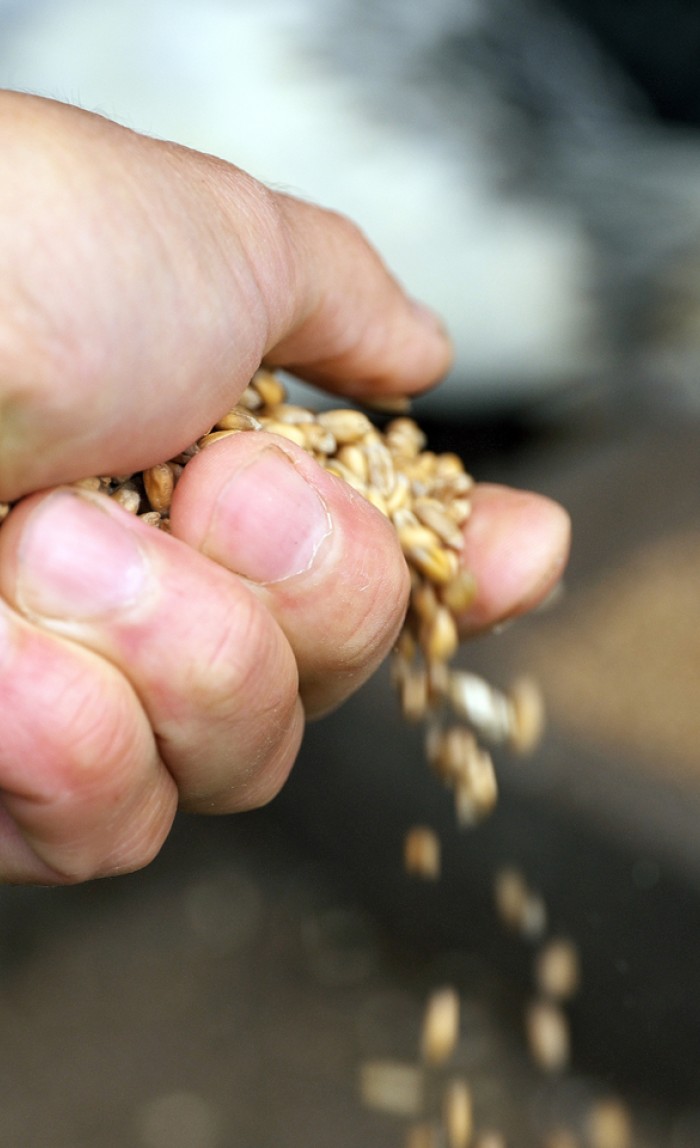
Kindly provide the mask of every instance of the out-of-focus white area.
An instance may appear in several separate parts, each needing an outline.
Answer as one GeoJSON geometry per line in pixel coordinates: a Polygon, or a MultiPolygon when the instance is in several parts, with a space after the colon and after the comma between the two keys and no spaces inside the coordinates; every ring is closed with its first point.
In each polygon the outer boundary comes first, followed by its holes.
{"type": "Polygon", "coordinates": [[[100,112],[141,131],[167,137],[230,159],[265,181],[347,213],[361,225],[407,288],[431,304],[445,319],[456,343],[457,363],[453,379],[441,392],[442,402],[469,401],[479,391],[494,397],[527,387],[539,391],[588,374],[596,353],[587,303],[588,253],[572,216],[495,196],[488,183],[492,164],[470,122],[474,111],[464,110],[468,163],[454,155],[448,133],[418,134],[399,120],[373,120],[352,85],[313,52],[315,23],[335,0],[99,0],[26,0],[22,3],[0,3],[0,85],[44,94],[100,112]]]}

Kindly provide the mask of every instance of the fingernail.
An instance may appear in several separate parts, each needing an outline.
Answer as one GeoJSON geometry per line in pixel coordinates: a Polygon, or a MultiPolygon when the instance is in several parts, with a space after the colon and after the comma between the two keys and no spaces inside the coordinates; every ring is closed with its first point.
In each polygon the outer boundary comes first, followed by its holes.
{"type": "Polygon", "coordinates": [[[36,508],[27,521],[19,547],[17,597],[19,607],[28,614],[47,619],[85,622],[100,619],[135,603],[143,593],[148,571],[146,560],[137,540],[114,513],[86,494],[61,489],[51,494],[36,508]]]}
{"type": "Polygon", "coordinates": [[[229,479],[218,497],[204,545],[205,553],[239,574],[262,585],[279,582],[309,570],[323,542],[332,531],[332,522],[327,507],[317,491],[305,477],[289,455],[277,447],[268,447],[229,479]]]}

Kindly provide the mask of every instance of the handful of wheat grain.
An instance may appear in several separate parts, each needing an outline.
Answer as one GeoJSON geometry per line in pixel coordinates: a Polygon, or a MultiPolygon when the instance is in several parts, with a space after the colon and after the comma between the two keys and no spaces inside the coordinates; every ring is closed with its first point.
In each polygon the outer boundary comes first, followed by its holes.
{"type": "MultiPolygon", "coordinates": [[[[262,430],[282,436],[308,451],[324,468],[347,482],[393,523],[411,575],[410,603],[392,659],[392,677],[406,721],[424,723],[426,761],[453,794],[458,824],[469,827],[489,814],[497,802],[497,785],[492,760],[482,743],[507,744],[520,753],[532,750],[542,731],[542,709],[539,693],[530,680],[517,681],[506,695],[479,677],[450,665],[459,647],[458,618],[476,598],[475,577],[461,565],[464,525],[470,517],[473,482],[456,453],[436,454],[426,448],[425,436],[415,421],[403,415],[390,420],[382,432],[363,411],[348,408],[314,412],[288,401],[285,387],[277,375],[258,370],[236,405],[202,438],[176,457],[134,474],[86,477],[73,484],[105,495],[158,529],[168,530],[172,493],[189,460],[211,443],[230,435],[262,430]]],[[[568,1057],[568,1029],[557,1002],[575,991],[578,979],[576,951],[568,940],[550,942],[539,954],[536,975],[538,997],[527,1013],[527,1027],[532,1056],[545,1071],[562,1070],[568,1057]]],[[[502,1148],[500,1133],[484,1131],[473,1139],[472,1102],[467,1081],[456,1076],[445,1087],[441,1130],[430,1122],[411,1125],[406,1136],[411,1148],[447,1144],[449,1148],[502,1148]]],[[[409,1116],[421,1116],[422,1076],[417,1067],[380,1062],[364,1065],[361,1088],[367,1104],[409,1116]]],[[[530,892],[518,871],[504,870],[498,876],[496,891],[497,910],[508,928],[534,940],[541,940],[547,923],[542,899],[530,892]]],[[[426,1066],[448,1064],[459,1038],[459,998],[453,988],[433,992],[426,1007],[421,1058],[426,1066]]],[[[440,875],[440,841],[430,826],[414,826],[407,831],[403,861],[408,874],[434,880],[440,875]]],[[[592,1144],[626,1148],[628,1139],[625,1111],[612,1102],[598,1119],[592,1144]]],[[[11,506],[0,502],[0,524],[11,506]]]]}
{"type": "MultiPolygon", "coordinates": [[[[480,742],[508,743],[520,752],[530,750],[539,737],[542,716],[538,693],[529,681],[517,682],[507,696],[475,675],[449,668],[459,642],[456,618],[471,605],[476,591],[474,576],[461,565],[462,529],[470,514],[473,482],[456,453],[436,454],[426,448],[425,435],[410,417],[395,417],[381,432],[364,412],[352,408],[315,412],[288,402],[284,384],[274,373],[258,371],[234,408],[221,418],[208,434],[176,457],[131,475],[86,477],[73,484],[103,494],[157,528],[169,531],[169,512],[174,489],[189,459],[211,443],[230,435],[262,430],[282,436],[307,450],[323,467],[347,482],[393,523],[411,574],[411,597],[405,623],[393,656],[392,674],[406,721],[426,723],[426,758],[443,782],[453,790],[458,820],[465,825],[476,823],[491,811],[498,796],[492,760],[480,742]]],[[[406,867],[426,877],[439,874],[439,851],[427,835],[415,835],[406,841],[406,867]]],[[[0,522],[11,507],[0,503],[0,522]]]]}

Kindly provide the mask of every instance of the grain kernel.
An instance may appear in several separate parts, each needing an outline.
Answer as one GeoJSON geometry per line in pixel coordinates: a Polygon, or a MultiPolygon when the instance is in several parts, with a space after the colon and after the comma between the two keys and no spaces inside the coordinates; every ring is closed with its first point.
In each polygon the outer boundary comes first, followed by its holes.
{"type": "Polygon", "coordinates": [[[439,839],[432,829],[422,826],[415,826],[407,832],[404,842],[404,866],[407,873],[432,880],[439,878],[441,865],[441,852],[439,839]]]}
{"type": "Polygon", "coordinates": [[[420,548],[427,549],[440,549],[439,539],[435,533],[427,527],[417,523],[398,526],[398,532],[399,540],[407,557],[411,558],[414,551],[420,548]]]}
{"type": "Polygon", "coordinates": [[[444,1064],[453,1053],[459,1036],[460,1008],[459,996],[453,988],[447,987],[433,992],[429,998],[424,1017],[422,1036],[422,1055],[425,1062],[432,1065],[444,1064]]]}
{"type": "Polygon", "coordinates": [[[143,481],[147,497],[152,509],[162,512],[169,510],[175,483],[173,470],[168,463],[160,463],[143,471],[143,481]]]}
{"type": "Polygon", "coordinates": [[[450,676],[449,695],[452,706],[456,714],[470,723],[481,736],[495,742],[502,742],[510,735],[512,728],[512,712],[509,700],[502,694],[477,675],[461,671],[454,671],[450,676]]]}
{"type": "Polygon", "coordinates": [[[303,428],[294,424],[283,423],[274,418],[264,416],[260,417],[261,427],[265,432],[277,435],[290,441],[301,447],[305,446],[305,434],[303,428]]]}
{"type": "Polygon", "coordinates": [[[473,1113],[471,1092],[466,1082],[460,1079],[454,1079],[446,1087],[443,1100],[443,1118],[448,1148],[468,1148],[472,1137],[473,1127],[473,1113]]]}
{"type": "Polygon", "coordinates": [[[497,801],[498,791],[494,767],[490,755],[479,748],[471,757],[458,777],[455,786],[455,807],[459,825],[476,825],[491,813],[497,801]]]}
{"type": "Polygon", "coordinates": [[[503,924],[512,931],[532,940],[538,939],[543,933],[546,927],[547,918],[546,907],[540,895],[529,888],[523,876],[517,869],[506,867],[496,875],[494,891],[497,912],[503,924]]]}
{"type": "Polygon", "coordinates": [[[471,608],[476,599],[477,589],[476,579],[470,571],[460,567],[455,576],[441,588],[440,594],[443,604],[457,616],[461,615],[471,608]]]}
{"type": "Polygon", "coordinates": [[[261,422],[242,406],[238,406],[233,408],[220,419],[216,423],[215,430],[241,431],[258,430],[262,427],[261,422]]]}
{"type": "Polygon", "coordinates": [[[544,705],[540,689],[531,678],[521,678],[513,684],[509,694],[510,716],[510,731],[509,742],[513,749],[520,754],[526,754],[532,751],[540,741],[544,726],[544,705]]]}
{"type": "Polygon", "coordinates": [[[364,443],[363,449],[367,459],[368,475],[370,487],[374,489],[385,499],[392,494],[396,482],[396,478],[393,460],[390,452],[382,442],[372,442],[364,443]]]}
{"type": "Polygon", "coordinates": [[[394,515],[400,510],[405,508],[409,505],[411,497],[410,486],[407,477],[402,473],[398,472],[395,477],[395,481],[393,489],[387,497],[387,507],[393,520],[394,515]]]}
{"type": "Polygon", "coordinates": [[[330,473],[342,479],[353,489],[367,499],[368,493],[367,486],[359,477],[337,458],[333,458],[328,460],[323,464],[325,469],[330,473]]]}
{"type": "Polygon", "coordinates": [[[495,884],[495,893],[496,907],[501,921],[510,929],[519,930],[528,894],[528,889],[524,878],[518,870],[508,868],[502,870],[497,874],[495,884]]]}
{"type": "Polygon", "coordinates": [[[431,620],[425,624],[421,640],[421,645],[427,659],[434,663],[445,663],[453,657],[459,647],[459,637],[453,616],[445,606],[438,606],[431,620]]]}
{"type": "Polygon", "coordinates": [[[312,411],[299,405],[282,402],[275,406],[274,413],[275,420],[284,423],[298,425],[304,424],[309,425],[315,423],[315,417],[312,411]]]}
{"type": "Polygon", "coordinates": [[[440,501],[432,498],[423,497],[415,500],[413,506],[413,510],[420,522],[434,532],[441,541],[459,551],[463,544],[463,537],[454,520],[440,501]]]}
{"type": "Polygon", "coordinates": [[[252,381],[252,386],[257,392],[265,406],[272,407],[276,406],[284,402],[286,398],[286,390],[280,379],[272,373],[264,370],[259,370],[254,377],[252,381]]]}
{"type": "Polygon", "coordinates": [[[562,1011],[551,1002],[540,1000],[531,1004],[526,1013],[526,1030],[529,1049],[536,1064],[547,1073],[560,1073],[569,1064],[570,1044],[568,1023],[562,1011]]]}
{"type": "Polygon", "coordinates": [[[632,1128],[629,1114],[625,1106],[619,1101],[614,1098],[597,1102],[593,1107],[588,1115],[586,1123],[587,1138],[591,1148],[631,1148],[632,1142],[632,1128]]]}
{"type": "Polygon", "coordinates": [[[443,730],[438,730],[433,734],[430,746],[430,759],[439,774],[448,782],[455,783],[468,769],[470,761],[478,751],[476,739],[470,730],[460,725],[455,725],[443,730]]]}
{"type": "Polygon", "coordinates": [[[337,459],[362,481],[363,485],[367,483],[369,478],[369,469],[367,456],[365,451],[355,443],[346,443],[337,450],[337,459]]]}
{"type": "Polygon", "coordinates": [[[245,388],[238,401],[238,406],[242,407],[249,411],[258,411],[262,408],[264,404],[262,396],[252,382],[245,388]]]}
{"type": "Polygon", "coordinates": [[[373,432],[374,428],[368,417],[362,412],[349,408],[342,408],[331,410],[323,411],[316,417],[319,424],[332,433],[339,445],[358,442],[373,432]]]}
{"type": "Polygon", "coordinates": [[[438,475],[442,477],[451,477],[466,478],[472,486],[472,481],[466,473],[463,462],[460,456],[453,452],[445,452],[435,456],[435,468],[438,475]]]}
{"type": "Polygon", "coordinates": [[[439,606],[437,594],[435,588],[428,582],[417,578],[411,592],[411,606],[414,612],[421,621],[428,624],[432,622],[436,615],[439,606]]]}
{"type": "Polygon", "coordinates": [[[197,445],[198,449],[201,450],[214,443],[241,432],[231,429],[224,429],[222,430],[214,430],[203,436],[198,440],[197,445]]]}
{"type": "Polygon", "coordinates": [[[538,953],[535,960],[535,982],[541,994],[557,1001],[567,1000],[577,992],[580,980],[580,973],[578,953],[575,945],[570,940],[562,938],[550,940],[538,953]]]}
{"type": "MultiPolygon", "coordinates": [[[[69,484],[73,487],[91,492],[97,492],[103,489],[103,482],[101,478],[97,476],[92,476],[77,480],[69,484]]],[[[9,504],[0,504],[0,507],[6,506],[9,511],[9,504]]],[[[0,515],[0,519],[5,515],[0,515]]]]}
{"type": "Polygon", "coordinates": [[[405,552],[408,559],[421,573],[439,585],[444,585],[450,582],[458,572],[459,560],[456,552],[434,544],[433,546],[416,546],[405,552]]]}
{"type": "Polygon", "coordinates": [[[124,483],[110,494],[112,500],[120,505],[131,514],[138,514],[141,504],[141,497],[133,483],[124,483]]]}
{"type": "Polygon", "coordinates": [[[424,719],[429,709],[429,684],[427,672],[421,668],[415,668],[407,671],[403,677],[399,687],[402,712],[405,719],[410,722],[417,722],[424,719]]]}
{"type": "Polygon", "coordinates": [[[467,497],[457,497],[453,496],[448,501],[443,498],[443,503],[447,512],[458,526],[463,526],[471,515],[472,509],[472,505],[471,500],[467,497]]]}
{"type": "Polygon", "coordinates": [[[391,421],[386,428],[385,433],[386,439],[390,449],[395,456],[408,459],[417,457],[425,445],[426,441],[425,435],[414,420],[409,418],[398,418],[391,421]]]}
{"type": "Polygon", "coordinates": [[[304,449],[324,458],[336,453],[337,444],[333,435],[315,422],[302,425],[304,436],[304,449]]]}
{"type": "Polygon", "coordinates": [[[366,493],[366,498],[384,517],[389,518],[389,511],[385,497],[373,487],[369,487],[366,493]]]}

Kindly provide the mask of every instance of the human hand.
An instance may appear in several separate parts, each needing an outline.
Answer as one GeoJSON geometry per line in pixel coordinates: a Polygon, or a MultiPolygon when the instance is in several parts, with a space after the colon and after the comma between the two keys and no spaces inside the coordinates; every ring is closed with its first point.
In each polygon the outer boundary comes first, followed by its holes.
{"type": "MultiPolygon", "coordinates": [[[[305,717],[336,705],[368,676],[387,653],[401,624],[407,596],[406,568],[390,524],[300,449],[260,432],[229,438],[198,456],[185,468],[172,509],[173,537],[159,533],[111,504],[74,491],[32,492],[91,473],[123,473],[168,458],[198,436],[234,401],[263,356],[345,393],[410,393],[432,382],[447,366],[450,351],[438,325],[408,301],[354,228],[331,214],[268,191],[222,162],[140,137],[73,109],[12,95],[0,99],[0,133],[12,178],[0,187],[0,249],[7,256],[0,329],[0,499],[24,497],[0,530],[0,663],[3,727],[0,749],[0,871],[6,880],[60,883],[138,868],[158,852],[178,806],[215,813],[247,808],[266,802],[284,781],[298,749],[305,717]]],[[[564,566],[568,530],[565,513],[544,498],[486,487],[476,493],[464,553],[484,591],[463,622],[465,632],[522,611],[547,593],[564,566]]]]}

